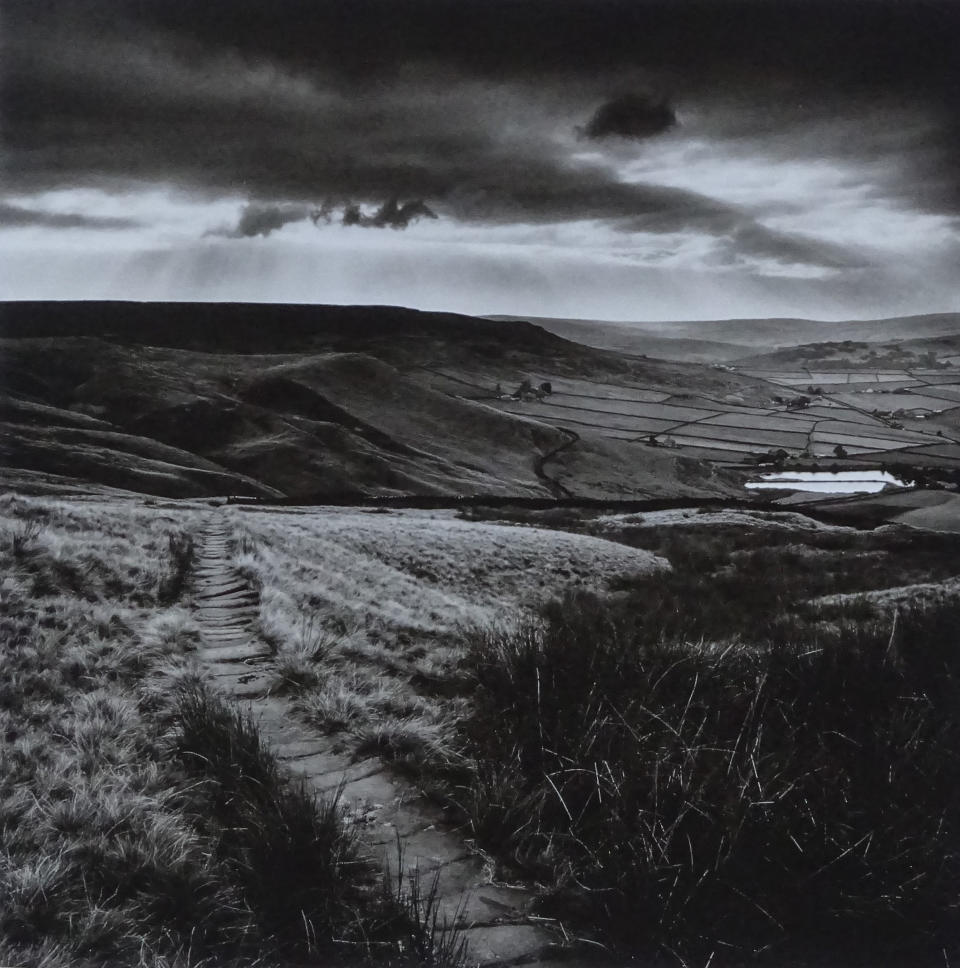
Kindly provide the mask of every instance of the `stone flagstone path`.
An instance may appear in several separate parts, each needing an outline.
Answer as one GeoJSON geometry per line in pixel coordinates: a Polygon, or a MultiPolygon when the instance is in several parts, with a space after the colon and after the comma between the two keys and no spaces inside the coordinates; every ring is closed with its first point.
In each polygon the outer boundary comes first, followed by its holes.
{"type": "Polygon", "coordinates": [[[227,530],[223,525],[211,521],[200,535],[194,579],[194,599],[203,641],[197,655],[201,668],[218,689],[250,713],[270,747],[291,772],[300,775],[317,795],[330,795],[342,788],[342,802],[356,822],[369,849],[396,870],[398,837],[403,849],[403,864],[408,871],[417,869],[426,888],[437,875],[442,914],[452,923],[456,917],[463,926],[469,943],[468,964],[485,966],[536,965],[546,968],[569,953],[561,947],[562,935],[528,914],[533,898],[527,891],[491,884],[482,860],[456,832],[443,822],[442,810],[426,801],[413,786],[392,774],[377,756],[354,763],[348,756],[333,752],[331,741],[297,719],[286,700],[268,694],[274,677],[270,650],[257,633],[258,593],[230,563],[227,530]]]}

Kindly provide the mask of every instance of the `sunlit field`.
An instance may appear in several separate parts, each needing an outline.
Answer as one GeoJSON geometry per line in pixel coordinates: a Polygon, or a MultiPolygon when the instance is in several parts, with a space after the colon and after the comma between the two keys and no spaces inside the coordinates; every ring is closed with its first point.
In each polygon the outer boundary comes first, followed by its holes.
{"type": "Polygon", "coordinates": [[[542,601],[567,588],[603,589],[615,578],[642,575],[668,567],[651,553],[592,536],[504,524],[466,522],[448,511],[372,511],[332,508],[298,512],[231,511],[238,565],[261,589],[260,627],[277,652],[277,691],[294,696],[310,722],[361,752],[377,752],[406,760],[423,756],[452,756],[455,724],[464,707],[468,688],[460,669],[465,653],[464,638],[470,628],[513,624],[536,613],[542,601]]]}

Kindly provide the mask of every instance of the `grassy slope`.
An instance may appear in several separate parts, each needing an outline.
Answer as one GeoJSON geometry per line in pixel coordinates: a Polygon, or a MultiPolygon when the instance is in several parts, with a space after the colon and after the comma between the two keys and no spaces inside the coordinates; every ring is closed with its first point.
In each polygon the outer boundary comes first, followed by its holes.
{"type": "Polygon", "coordinates": [[[23,406],[10,422],[13,436],[9,462],[61,474],[76,459],[79,474],[118,486],[143,484],[143,490],[170,493],[149,485],[152,463],[177,461],[184,494],[207,475],[206,493],[234,492],[268,494],[273,486],[294,494],[366,490],[376,492],[499,491],[545,493],[532,468],[536,454],[564,438],[557,431],[450,398],[405,380],[396,370],[367,356],[326,354],[316,357],[229,357],[167,349],[125,348],[88,340],[24,341],[5,347],[6,385],[47,403],[44,425],[23,406]],[[128,479],[107,472],[108,456],[98,457],[84,445],[98,437],[130,464],[128,479]],[[51,406],[94,413],[101,422],[97,427],[67,428],[50,413],[51,406]],[[395,402],[390,411],[378,406],[384,398],[395,402]]]}
{"type": "MultiPolygon", "coordinates": [[[[705,393],[751,392],[751,380],[696,367],[623,358],[557,338],[536,326],[372,307],[365,308],[107,304],[9,304],[0,311],[0,382],[7,394],[4,412],[9,440],[4,463],[53,474],[68,474],[72,462],[78,478],[160,494],[240,493],[269,494],[273,488],[295,496],[352,491],[371,493],[549,493],[556,488],[537,473],[538,461],[569,438],[546,424],[490,410],[480,398],[526,377],[564,374],[677,389],[693,382],[705,393]],[[436,388],[438,368],[463,380],[436,388]]],[[[582,468],[598,467],[601,472],[583,483],[588,494],[668,490],[677,480],[675,463],[666,457],[650,463],[635,481],[622,469],[634,463],[627,452],[576,442],[569,451],[583,458],[567,469],[568,488],[576,492],[582,468]]]]}
{"type": "Polygon", "coordinates": [[[617,598],[580,594],[545,609],[543,622],[512,632],[480,632],[462,671],[472,683],[469,713],[461,725],[461,757],[446,780],[479,842],[498,858],[504,878],[529,877],[549,887],[542,911],[628,954],[667,954],[678,962],[724,965],[791,963],[933,965],[955,958],[957,926],[952,884],[960,858],[957,629],[957,604],[922,614],[903,613],[893,627],[882,594],[806,603],[832,589],[856,593],[924,580],[955,587],[958,537],[895,529],[864,533],[814,524],[796,516],[678,513],[623,517],[553,511],[509,514],[507,518],[602,534],[668,556],[674,572],[624,583],[617,598]]]}
{"type": "Polygon", "coordinates": [[[455,965],[434,958],[432,930],[423,924],[423,910],[394,885],[384,892],[334,802],[318,803],[287,779],[251,724],[208,692],[189,670],[188,657],[198,638],[197,627],[178,599],[184,591],[192,554],[190,536],[203,512],[179,505],[174,516],[130,501],[25,499],[7,496],[0,503],[0,637],[3,653],[0,669],[0,963],[27,968],[86,968],[118,964],[157,968],[211,964],[267,967],[312,959],[339,965],[455,965]]]}
{"type": "Polygon", "coordinates": [[[235,542],[242,566],[264,589],[263,625],[278,644],[278,690],[293,696],[301,714],[360,756],[378,754],[393,760],[446,802],[498,864],[503,879],[531,879],[544,887],[541,911],[627,955],[671,953],[683,963],[778,964],[787,956],[856,964],[882,956],[902,965],[939,964],[956,937],[950,887],[960,853],[955,662],[955,613],[901,618],[893,636],[882,596],[857,594],[919,582],[952,583],[960,550],[955,536],[888,528],[869,533],[819,524],[795,514],[670,512],[624,516],[568,511],[493,511],[494,523],[421,512],[259,512],[235,510],[235,542]],[[667,557],[675,570],[653,576],[607,541],[590,543],[588,534],[667,557]],[[566,587],[575,595],[534,622],[536,601],[566,587]],[[853,598],[823,600],[834,589],[853,598]]]}
{"type": "Polygon", "coordinates": [[[541,597],[567,587],[596,588],[617,575],[644,573],[659,564],[651,555],[595,538],[532,529],[463,522],[447,512],[371,512],[331,509],[314,512],[258,512],[233,510],[239,564],[262,589],[261,627],[278,648],[278,690],[296,693],[306,715],[325,731],[338,734],[353,748],[415,758],[449,752],[453,720],[464,704],[454,696],[458,690],[459,630],[470,625],[511,621],[533,610],[541,597]]]}

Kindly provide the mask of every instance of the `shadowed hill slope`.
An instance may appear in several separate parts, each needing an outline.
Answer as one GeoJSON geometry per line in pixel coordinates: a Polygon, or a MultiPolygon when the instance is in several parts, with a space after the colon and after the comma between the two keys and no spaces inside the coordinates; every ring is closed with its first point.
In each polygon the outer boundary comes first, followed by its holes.
{"type": "MultiPolygon", "coordinates": [[[[100,303],[9,303],[0,305],[0,425],[5,441],[0,456],[3,466],[168,496],[197,496],[230,493],[315,499],[348,494],[456,494],[629,496],[714,493],[719,483],[693,475],[675,457],[614,442],[602,444],[544,421],[490,406],[496,383],[509,385],[535,373],[606,376],[674,386],[690,377],[690,366],[633,360],[565,340],[529,323],[508,323],[382,307],[100,303]],[[438,386],[439,371],[453,380],[438,386]]],[[[728,379],[697,369],[701,381],[728,379]]]]}

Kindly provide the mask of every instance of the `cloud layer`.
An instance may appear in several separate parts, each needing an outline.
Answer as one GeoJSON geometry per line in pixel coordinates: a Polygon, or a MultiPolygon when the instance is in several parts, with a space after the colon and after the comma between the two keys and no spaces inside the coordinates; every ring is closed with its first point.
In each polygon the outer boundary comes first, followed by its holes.
{"type": "Polygon", "coordinates": [[[7,200],[0,199],[0,230],[90,230],[100,236],[150,227],[143,220],[93,208],[53,211],[35,202],[51,192],[81,189],[109,194],[168,191],[195,200],[198,221],[211,200],[234,206],[235,221],[197,224],[196,235],[269,243],[312,228],[400,228],[406,245],[437,237],[454,244],[484,231],[491,245],[508,230],[545,245],[642,265],[676,265],[705,272],[828,279],[841,276],[849,288],[896,260],[919,258],[934,220],[940,252],[960,251],[960,172],[954,160],[960,141],[959,5],[942,2],[861,3],[631,0],[359,0],[355,3],[223,0],[188,5],[152,0],[7,0],[0,68],[0,122],[4,135],[7,200]],[[896,225],[901,252],[876,225],[896,225]]]}

